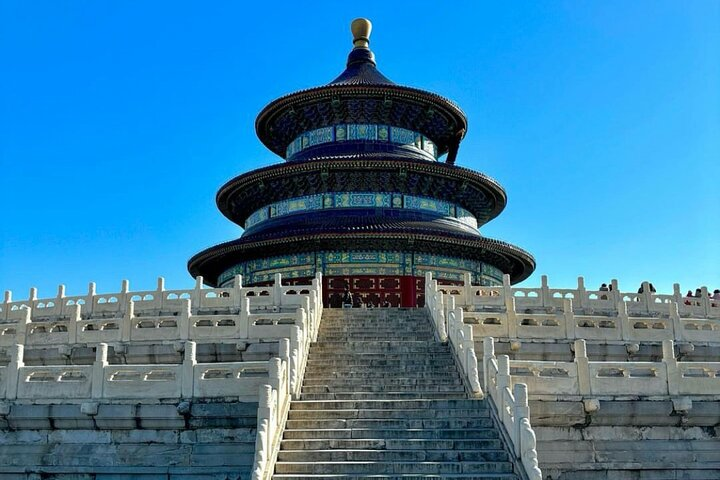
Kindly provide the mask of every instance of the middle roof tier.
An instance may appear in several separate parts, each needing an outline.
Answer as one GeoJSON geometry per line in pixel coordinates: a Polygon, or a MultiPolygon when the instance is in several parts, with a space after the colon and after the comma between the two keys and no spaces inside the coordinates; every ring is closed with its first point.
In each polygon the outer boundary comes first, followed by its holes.
{"type": "Polygon", "coordinates": [[[323,194],[353,192],[384,193],[437,200],[451,205],[455,208],[469,212],[479,227],[496,217],[505,207],[507,199],[504,189],[492,178],[472,170],[443,163],[380,155],[370,152],[316,159],[312,161],[284,163],[257,169],[232,179],[219,190],[216,199],[219,210],[229,219],[244,228],[248,219],[259,210],[281,201],[323,194]]]}

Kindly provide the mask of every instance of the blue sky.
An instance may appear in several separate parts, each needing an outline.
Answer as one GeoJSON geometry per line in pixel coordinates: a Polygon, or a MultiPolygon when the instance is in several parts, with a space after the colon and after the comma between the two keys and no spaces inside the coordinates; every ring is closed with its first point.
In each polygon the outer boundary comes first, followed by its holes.
{"type": "Polygon", "coordinates": [[[510,200],[504,213],[481,230],[485,235],[510,241],[535,254],[538,269],[524,284],[537,286],[545,273],[553,286],[572,287],[580,273],[591,287],[615,277],[629,291],[646,279],[665,292],[677,281],[686,289],[702,285],[720,289],[720,2],[597,1],[593,2],[313,2],[311,8],[296,2],[72,2],[0,0],[0,132],[0,200],[4,206],[0,231],[0,290],[12,289],[16,298],[25,298],[31,285],[39,287],[41,296],[52,296],[61,282],[75,295],[95,280],[100,291],[114,291],[126,277],[134,289],[153,288],[159,274],[172,289],[193,285],[185,266],[188,258],[205,247],[237,237],[242,231],[219,214],[214,203],[215,192],[225,181],[248,170],[281,161],[259,144],[254,132],[254,116],[272,99],[295,90],[326,83],[342,71],[351,45],[348,22],[359,15],[374,21],[371,44],[381,71],[396,82],[434,91],[458,102],[469,118],[469,131],[459,151],[458,164],[484,172],[502,182],[510,200]]]}

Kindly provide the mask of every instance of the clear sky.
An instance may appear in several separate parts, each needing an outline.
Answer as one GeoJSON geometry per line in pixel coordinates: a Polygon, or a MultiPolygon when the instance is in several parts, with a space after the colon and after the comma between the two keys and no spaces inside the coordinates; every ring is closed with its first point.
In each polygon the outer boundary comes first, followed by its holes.
{"type": "Polygon", "coordinates": [[[270,100],[292,91],[329,82],[342,71],[351,45],[349,21],[363,15],[374,23],[371,45],[381,71],[395,82],[434,91],[458,102],[470,120],[457,163],[495,177],[508,191],[509,206],[481,233],[522,246],[537,258],[537,272],[523,284],[539,286],[541,274],[548,274],[552,286],[572,287],[580,274],[591,288],[616,277],[622,289],[633,290],[646,278],[667,293],[677,281],[685,289],[703,285],[720,289],[720,1],[389,2],[125,2],[0,0],[0,202],[0,290],[13,289],[15,298],[26,298],[29,287],[38,286],[41,296],[52,296],[61,282],[72,295],[85,292],[89,281],[97,281],[99,291],[116,291],[125,277],[134,289],[154,288],[157,275],[164,275],[169,288],[192,286],[186,260],[201,249],[240,236],[241,230],[218,213],[213,197],[225,181],[248,170],[282,161],[261,146],[254,133],[254,117],[270,100]]]}

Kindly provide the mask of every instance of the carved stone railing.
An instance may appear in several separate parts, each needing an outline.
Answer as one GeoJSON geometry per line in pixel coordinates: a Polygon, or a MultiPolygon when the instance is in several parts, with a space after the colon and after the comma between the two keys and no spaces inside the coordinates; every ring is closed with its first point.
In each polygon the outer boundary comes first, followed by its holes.
{"type": "Polygon", "coordinates": [[[304,306],[307,297],[309,309],[321,315],[322,303],[320,294],[321,276],[317,275],[309,286],[282,286],[280,274],[276,274],[274,285],[265,287],[243,287],[241,275],[235,276],[234,287],[206,289],[202,287],[203,277],[197,277],[195,289],[179,290],[165,290],[163,277],[159,278],[157,289],[148,291],[130,291],[128,281],[123,281],[121,291],[116,293],[97,294],[95,284],[91,282],[87,296],[65,296],[65,286],[59,286],[57,297],[37,299],[37,289],[31,288],[28,300],[13,301],[11,292],[6,291],[4,300],[0,305],[0,329],[7,329],[9,325],[27,320],[29,309],[29,321],[55,323],[78,318],[93,326],[92,331],[116,330],[118,320],[130,318],[157,317],[172,319],[172,317],[253,313],[285,313],[304,306]],[[245,299],[252,299],[251,312],[247,312],[245,299]]]}
{"type": "Polygon", "coordinates": [[[466,310],[489,311],[503,311],[509,314],[520,314],[525,311],[553,313],[570,311],[576,315],[596,315],[617,316],[621,315],[654,317],[674,315],[678,317],[700,319],[720,319],[720,300],[709,299],[707,287],[701,287],[701,297],[683,297],[679,284],[675,284],[671,295],[652,293],[649,283],[643,282],[642,287],[643,293],[620,292],[617,280],[611,282],[607,291],[585,289],[583,276],[578,278],[578,285],[576,289],[553,289],[548,286],[547,276],[542,276],[542,285],[537,288],[523,288],[511,287],[508,274],[504,276],[503,285],[493,286],[473,286],[470,282],[470,275],[466,273],[463,286],[439,286],[441,291],[454,297],[457,305],[466,310]]]}
{"type": "MultiPolygon", "coordinates": [[[[642,342],[672,340],[679,342],[720,342],[720,322],[712,318],[690,318],[681,316],[679,312],[680,305],[673,300],[657,295],[642,295],[645,299],[663,299],[651,304],[664,306],[652,309],[652,315],[646,314],[642,316],[635,300],[620,300],[614,309],[585,313],[588,309],[576,309],[570,291],[562,290],[565,297],[551,302],[554,306],[542,306],[542,297],[516,297],[516,290],[524,295],[536,289],[516,289],[506,285],[501,287],[455,287],[439,286],[441,293],[444,289],[456,302],[471,298],[474,302],[470,305],[463,305],[465,323],[471,325],[476,337],[492,336],[498,338],[521,339],[581,339],[603,341],[627,341],[642,342]],[[533,307],[525,304],[523,308],[518,307],[522,299],[532,299],[533,307]],[[483,293],[469,297],[465,294],[465,290],[483,293]]],[[[710,307],[711,316],[716,312],[710,307]]],[[[607,295],[611,292],[597,292],[607,295]]]]}
{"type": "MultiPolygon", "coordinates": [[[[255,453],[251,478],[255,480],[265,480],[271,478],[274,470],[274,464],[279,448],[283,430],[288,415],[290,403],[290,386],[287,362],[282,362],[278,359],[272,359],[270,365],[269,376],[271,383],[259,387],[259,402],[257,420],[257,429],[255,453]]],[[[285,353],[289,345],[285,343],[282,349],[285,353]]]]}
{"type": "Polygon", "coordinates": [[[272,287],[242,287],[242,279],[238,275],[232,288],[204,289],[200,277],[194,290],[165,290],[162,277],[155,291],[130,292],[125,281],[121,293],[97,294],[93,283],[87,296],[66,297],[62,285],[53,299],[38,299],[36,290],[32,288],[29,300],[14,303],[8,291],[0,307],[0,345],[10,349],[10,363],[0,367],[0,399],[17,402],[32,401],[92,404],[99,401],[154,401],[158,398],[185,400],[196,398],[228,398],[259,403],[256,449],[252,475],[254,479],[270,478],[292,395],[299,395],[310,343],[316,340],[322,313],[321,276],[317,276],[309,286],[282,286],[279,273],[272,287]],[[243,339],[278,340],[280,357],[260,362],[232,362],[200,363],[196,361],[196,342],[228,342],[243,339]],[[139,343],[143,344],[173,342],[184,354],[182,364],[109,364],[108,359],[109,344],[139,343]],[[65,347],[77,344],[96,346],[96,359],[92,365],[24,365],[24,348],[65,347]]]}
{"type": "Polygon", "coordinates": [[[485,389],[497,409],[499,418],[508,434],[514,450],[515,456],[519,458],[530,480],[542,480],[542,473],[538,464],[535,433],[531,426],[528,402],[528,387],[520,382],[512,385],[509,366],[509,359],[505,354],[495,359],[492,341],[485,347],[484,365],[485,373],[484,377],[485,389]]]}
{"type": "MultiPolygon", "coordinates": [[[[720,395],[720,362],[680,362],[676,359],[673,340],[663,340],[663,359],[657,362],[622,362],[588,361],[585,340],[575,340],[574,345],[574,362],[564,362],[524,360],[510,360],[511,384],[520,383],[527,385],[528,392],[532,395],[609,396],[679,396],[720,395]]],[[[494,349],[493,338],[487,336],[484,340],[484,367],[486,375],[487,363],[494,358],[494,349]]]]}
{"type": "MultiPolygon", "coordinates": [[[[527,397],[527,387],[521,384],[515,386],[514,393],[510,391],[509,374],[505,377],[497,375],[497,361],[494,368],[490,367],[492,378],[488,384],[488,370],[485,371],[485,389],[498,412],[498,417],[512,445],[515,457],[521,462],[529,480],[542,480],[542,473],[538,466],[535,435],[530,424],[527,397]]],[[[473,395],[480,398],[485,397],[479,381],[478,361],[474,345],[472,327],[463,323],[463,309],[456,308],[453,296],[444,294],[439,288],[436,280],[432,279],[431,273],[427,273],[425,279],[425,304],[430,313],[437,337],[441,341],[449,341],[460,366],[464,377],[473,395]]]]}
{"type": "Polygon", "coordinates": [[[449,340],[450,344],[462,370],[463,376],[466,380],[472,394],[481,399],[484,395],[479,382],[478,361],[474,348],[473,333],[472,328],[463,322],[463,311],[459,308],[455,308],[454,299],[449,295],[447,305],[444,304],[444,294],[437,290],[437,281],[432,279],[432,274],[428,272],[425,278],[425,286],[426,307],[429,311],[439,340],[443,341],[449,340]]]}
{"type": "MultiPolygon", "coordinates": [[[[231,397],[244,401],[256,401],[258,386],[268,383],[268,374],[271,370],[270,364],[275,361],[196,363],[196,342],[189,341],[184,344],[184,361],[180,364],[108,364],[108,344],[99,344],[96,349],[96,361],[90,365],[25,365],[23,345],[13,346],[10,364],[0,370],[0,398],[6,400],[49,400],[72,403],[84,400],[115,400],[171,398],[179,399],[231,397]]],[[[280,355],[283,362],[290,363],[290,345],[288,339],[280,339],[280,355]]],[[[289,370],[286,374],[288,378],[297,375],[297,371],[289,370]]]]}

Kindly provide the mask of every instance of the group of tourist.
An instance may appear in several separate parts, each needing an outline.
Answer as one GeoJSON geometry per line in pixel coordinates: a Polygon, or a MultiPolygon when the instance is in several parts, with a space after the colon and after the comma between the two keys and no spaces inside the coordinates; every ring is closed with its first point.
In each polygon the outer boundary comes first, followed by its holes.
{"type": "Polygon", "coordinates": [[[392,307],[391,306],[390,302],[386,300],[386,301],[381,304],[377,305],[371,301],[365,302],[362,301],[362,297],[358,294],[353,295],[350,291],[349,286],[346,284],[342,298],[342,308],[366,308],[371,309],[379,307],[386,308],[392,307]]]}
{"type": "MultiPolygon", "coordinates": [[[[685,305],[692,305],[693,301],[689,299],[696,298],[694,299],[702,298],[702,288],[697,288],[693,294],[693,290],[688,290],[684,302],[685,305]]],[[[708,297],[712,302],[712,307],[716,307],[720,306],[720,289],[715,289],[711,294],[708,290],[708,297]]],[[[645,293],[645,284],[647,284],[649,292],[655,294],[656,290],[652,283],[648,282],[642,282],[637,293],[641,294],[645,293]]],[[[602,283],[599,289],[600,292],[608,292],[613,290],[612,283],[608,284],[602,283]]],[[[604,300],[608,299],[608,295],[601,295],[600,298],[604,300]]],[[[700,306],[700,301],[695,300],[696,304],[700,306]]]]}
{"type": "MultiPolygon", "coordinates": [[[[693,304],[690,298],[702,298],[702,288],[697,288],[693,294],[692,290],[688,290],[686,295],[685,305],[689,305],[693,304]]],[[[720,306],[720,289],[715,289],[712,294],[708,290],[708,298],[712,301],[711,304],[712,307],[716,307],[720,306]]],[[[696,300],[696,305],[700,305],[700,302],[696,300]]]]}

